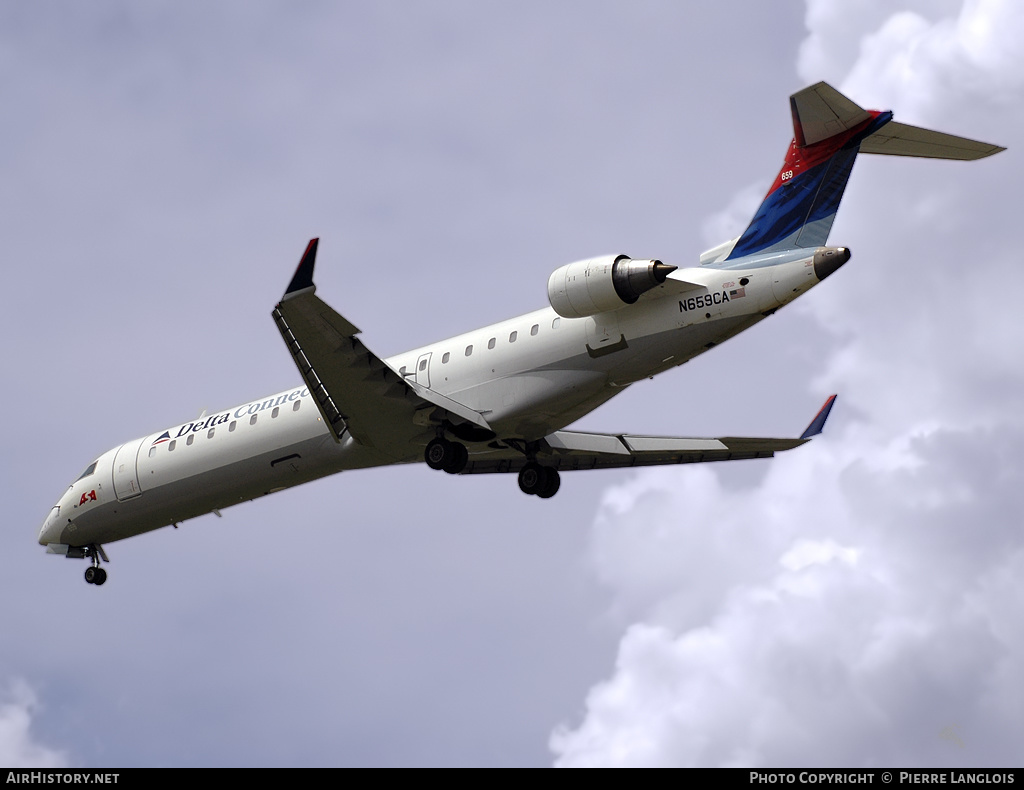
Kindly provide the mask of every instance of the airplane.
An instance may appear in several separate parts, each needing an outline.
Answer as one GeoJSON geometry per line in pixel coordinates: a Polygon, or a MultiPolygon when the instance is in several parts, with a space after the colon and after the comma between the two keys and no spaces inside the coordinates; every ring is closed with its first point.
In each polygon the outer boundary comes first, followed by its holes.
{"type": "Polygon", "coordinates": [[[762,458],[800,446],[821,432],[836,397],[831,396],[799,438],[693,438],[590,433],[566,428],[635,382],[677,367],[763,320],[834,273],[850,259],[850,249],[825,244],[858,153],[964,160],[981,159],[1006,149],[893,121],[892,111],[865,110],[823,81],[790,96],[794,133],[783,164],[751,222],[740,236],[704,252],[694,266],[682,267],[613,253],[558,267],[547,280],[548,307],[381,360],[361,341],[359,329],[317,297],[313,274],[319,239],[312,239],[272,316],[303,381],[300,385],[118,445],[93,460],[54,505],[37,535],[49,553],[90,560],[85,581],[101,586],[107,579],[105,544],[184,521],[341,471],[420,462],[453,475],[515,473],[522,492],[548,499],[559,490],[561,472],[762,458]]]}

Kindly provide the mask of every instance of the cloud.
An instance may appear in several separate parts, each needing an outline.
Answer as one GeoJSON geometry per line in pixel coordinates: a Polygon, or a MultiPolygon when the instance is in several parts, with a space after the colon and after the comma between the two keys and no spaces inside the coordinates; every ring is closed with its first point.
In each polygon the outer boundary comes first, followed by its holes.
{"type": "Polygon", "coordinates": [[[562,765],[707,765],[726,766],[947,764],[1012,764],[1024,725],[1024,685],[1013,668],[1024,661],[1024,642],[1016,617],[1024,600],[1024,543],[1007,515],[1024,507],[1024,475],[1016,461],[1024,447],[1024,431],[984,435],[986,454],[976,456],[978,436],[949,430],[896,438],[881,448],[854,425],[833,443],[776,460],[762,485],[745,493],[716,483],[712,476],[667,475],[652,485],[646,475],[608,494],[593,542],[604,580],[617,591],[622,613],[636,620],[621,641],[614,675],[589,693],[582,726],[557,730],[550,741],[562,765]],[[959,467],[966,455],[977,465],[969,476],[959,467]]]}
{"type": "MultiPolygon", "coordinates": [[[[791,310],[811,318],[830,352],[807,370],[807,389],[842,393],[826,437],[773,461],[759,484],[747,487],[718,467],[649,471],[606,494],[593,529],[590,558],[598,576],[614,594],[614,616],[627,623],[612,676],[590,689],[581,723],[559,727],[550,740],[559,765],[1014,765],[1024,727],[1024,685],[1012,668],[1024,661],[1024,638],[1016,621],[1024,599],[1024,540],[1016,520],[1024,502],[1024,423],[1016,412],[1024,387],[1020,358],[1024,326],[1004,302],[998,283],[1011,281],[1017,264],[1013,226],[998,222],[1008,186],[1019,181],[1013,152],[983,165],[861,158],[833,236],[855,249],[855,261],[791,310]]],[[[971,119],[1002,122],[1001,142],[1013,141],[1024,127],[1012,104],[1020,101],[1024,74],[1016,42],[1024,28],[1022,13],[1009,3],[971,2],[926,10],[908,2],[895,14],[877,5],[810,2],[799,70],[809,82],[826,76],[866,107],[894,107],[900,119],[970,135],[971,119]],[[833,53],[823,44],[845,24],[855,35],[833,53]]],[[[787,343],[807,343],[797,322],[787,343]]],[[[723,216],[747,198],[742,192],[723,216]]]]}
{"type": "Polygon", "coordinates": [[[37,708],[36,697],[31,688],[23,681],[17,680],[11,683],[6,694],[0,696],[0,765],[12,767],[55,768],[64,767],[67,763],[64,753],[40,744],[32,732],[32,720],[37,708]]]}
{"type": "Polygon", "coordinates": [[[749,223],[751,218],[763,200],[771,183],[766,179],[762,179],[737,192],[726,208],[712,215],[702,223],[702,236],[706,245],[710,247],[737,237],[742,233],[749,223]]]}
{"type": "Polygon", "coordinates": [[[891,101],[901,100],[902,113],[907,117],[919,113],[919,108],[961,98],[966,95],[987,96],[990,101],[1012,103],[1024,85],[1024,56],[1013,36],[1024,28],[1024,7],[1004,0],[966,0],[956,12],[932,22],[910,9],[892,15],[874,32],[862,38],[858,60],[844,81],[845,87],[868,100],[877,97],[891,101]]]}
{"type": "Polygon", "coordinates": [[[908,14],[920,17],[928,16],[946,18],[956,13],[962,0],[904,0],[899,4],[901,13],[893,14],[893,3],[882,0],[859,0],[855,3],[841,2],[834,0],[807,0],[805,22],[809,32],[799,48],[798,71],[808,81],[824,80],[838,84],[858,61],[865,39],[891,19],[908,14]]]}

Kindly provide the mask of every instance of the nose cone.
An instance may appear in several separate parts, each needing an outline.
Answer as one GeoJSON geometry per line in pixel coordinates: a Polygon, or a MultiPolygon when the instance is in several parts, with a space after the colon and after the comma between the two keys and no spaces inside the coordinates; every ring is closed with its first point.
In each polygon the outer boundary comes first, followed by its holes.
{"type": "Polygon", "coordinates": [[[41,528],[38,535],[38,541],[40,545],[46,545],[60,542],[60,534],[61,528],[59,516],[60,510],[60,506],[55,506],[51,511],[41,528]]]}
{"type": "Polygon", "coordinates": [[[823,247],[816,250],[813,260],[813,266],[815,275],[820,282],[836,271],[851,258],[851,253],[848,248],[840,247],[823,247]]]}

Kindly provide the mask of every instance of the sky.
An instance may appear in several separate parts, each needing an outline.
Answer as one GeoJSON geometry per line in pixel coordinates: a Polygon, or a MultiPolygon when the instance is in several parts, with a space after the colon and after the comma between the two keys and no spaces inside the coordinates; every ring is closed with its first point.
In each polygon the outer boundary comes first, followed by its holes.
{"type": "Polygon", "coordinates": [[[15,507],[0,528],[9,563],[0,587],[0,765],[20,766],[668,765],[673,766],[1014,766],[1024,734],[1024,535],[1023,324],[1010,293],[1019,257],[1014,192],[1024,173],[1016,143],[1024,129],[1024,11],[1007,0],[808,2],[783,4],[638,2],[220,3],[5,4],[0,9],[0,173],[0,253],[6,265],[4,500],[15,507]],[[777,171],[792,133],[788,95],[825,79],[864,107],[894,110],[896,119],[1009,147],[975,164],[860,156],[829,241],[854,251],[843,270],[758,327],[680,368],[636,385],[577,424],[587,430],[678,435],[797,435],[830,393],[840,394],[824,435],[771,461],[566,474],[555,499],[525,498],[511,476],[450,477],[419,466],[342,474],[108,547],[110,580],[100,589],[83,583],[85,563],[46,555],[35,536],[52,503],[98,453],[141,435],[292,386],[299,378],[269,316],[309,238],[319,236],[318,295],[363,330],[362,341],[383,356],[542,307],[548,274],[563,263],[607,252],[694,266],[700,252],[741,231],[777,171]]]}

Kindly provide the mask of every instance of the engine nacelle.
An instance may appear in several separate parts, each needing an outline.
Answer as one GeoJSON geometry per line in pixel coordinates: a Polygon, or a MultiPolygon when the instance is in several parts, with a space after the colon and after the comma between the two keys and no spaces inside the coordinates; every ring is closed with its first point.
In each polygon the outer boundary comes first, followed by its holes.
{"type": "Polygon", "coordinates": [[[608,255],[565,265],[554,271],[548,281],[548,296],[551,306],[560,316],[568,318],[579,318],[616,310],[636,302],[643,293],[664,282],[668,274],[678,268],[655,260],[634,260],[625,255],[608,255]]]}

